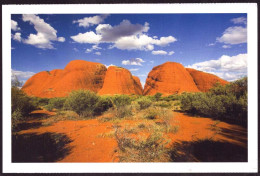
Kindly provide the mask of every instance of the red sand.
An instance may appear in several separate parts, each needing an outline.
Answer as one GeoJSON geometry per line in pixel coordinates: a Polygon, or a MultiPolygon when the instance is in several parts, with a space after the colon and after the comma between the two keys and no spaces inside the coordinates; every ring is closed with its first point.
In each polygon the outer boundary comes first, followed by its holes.
{"type": "MultiPolygon", "coordinates": [[[[36,133],[40,134],[48,132],[63,133],[69,137],[73,141],[68,144],[72,149],[71,153],[59,162],[118,162],[116,155],[115,149],[117,149],[117,145],[116,140],[112,137],[102,137],[101,134],[112,132],[113,128],[112,123],[108,122],[99,122],[96,118],[91,120],[69,121],[60,121],[50,126],[45,127],[41,127],[37,129],[32,129],[21,131],[20,134],[29,133],[36,133]]],[[[226,142],[240,145],[243,147],[247,147],[246,140],[247,142],[247,130],[241,126],[229,124],[224,122],[219,122],[216,126],[218,127],[214,129],[212,125],[216,122],[209,118],[193,117],[180,113],[174,112],[174,118],[171,119],[171,124],[175,126],[178,125],[179,129],[177,133],[167,133],[168,137],[172,139],[172,142],[195,141],[201,139],[211,138],[212,140],[226,142]],[[227,129],[233,132],[227,136],[228,132],[224,133],[217,133],[215,129],[227,129]],[[238,132],[245,134],[243,136],[239,135],[235,133],[238,132]]],[[[140,122],[140,121],[128,120],[120,124],[125,124],[134,125],[140,122]]],[[[43,111],[35,112],[36,113],[43,113],[43,111]]]]}

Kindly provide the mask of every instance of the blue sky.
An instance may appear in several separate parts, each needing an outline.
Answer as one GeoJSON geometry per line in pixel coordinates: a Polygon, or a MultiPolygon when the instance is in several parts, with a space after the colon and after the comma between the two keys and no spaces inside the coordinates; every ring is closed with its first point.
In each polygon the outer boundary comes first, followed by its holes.
{"type": "Polygon", "coordinates": [[[153,67],[168,61],[178,62],[188,67],[215,74],[224,79],[231,81],[247,75],[247,14],[79,14],[43,14],[18,14],[11,16],[12,46],[12,73],[16,75],[20,80],[25,81],[31,76],[36,73],[45,70],[62,69],[72,60],[77,60],[77,59],[102,63],[107,66],[112,65],[120,66],[129,69],[133,75],[138,76],[144,85],[147,76],[153,67]]]}

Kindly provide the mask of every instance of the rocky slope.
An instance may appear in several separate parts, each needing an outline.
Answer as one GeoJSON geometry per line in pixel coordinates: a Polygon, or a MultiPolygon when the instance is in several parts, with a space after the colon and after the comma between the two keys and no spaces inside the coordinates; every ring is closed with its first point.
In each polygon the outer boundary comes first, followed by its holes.
{"type": "Polygon", "coordinates": [[[228,83],[228,82],[220,78],[215,75],[207,73],[193,69],[189,68],[186,68],[186,69],[190,74],[192,76],[195,83],[200,91],[205,92],[206,92],[211,88],[218,82],[222,85],[224,85],[228,83]]]}

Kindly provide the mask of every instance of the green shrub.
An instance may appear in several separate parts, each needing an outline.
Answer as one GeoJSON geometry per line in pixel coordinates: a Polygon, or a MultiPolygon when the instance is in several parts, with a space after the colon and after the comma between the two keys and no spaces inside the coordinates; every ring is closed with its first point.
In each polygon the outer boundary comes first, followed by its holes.
{"type": "Polygon", "coordinates": [[[144,109],[145,109],[151,106],[152,102],[151,100],[146,97],[142,97],[138,99],[137,98],[137,102],[139,105],[141,110],[144,109]]]}
{"type": "Polygon", "coordinates": [[[65,109],[71,110],[75,112],[81,116],[89,115],[93,115],[94,110],[96,106],[96,104],[99,100],[99,96],[95,93],[88,90],[78,90],[76,91],[72,91],[67,98],[65,102],[65,109]]]}
{"type": "Polygon", "coordinates": [[[36,97],[32,97],[32,101],[38,106],[44,106],[48,105],[49,101],[49,98],[44,98],[36,97]]]}
{"type": "Polygon", "coordinates": [[[149,120],[156,119],[157,118],[159,113],[157,109],[155,107],[151,107],[147,109],[146,110],[144,116],[145,119],[151,119],[149,120]]]}
{"type": "Polygon", "coordinates": [[[12,119],[11,124],[12,122],[12,131],[15,131],[15,129],[20,121],[23,120],[23,116],[20,109],[16,109],[11,115],[12,119]]]}
{"type": "Polygon", "coordinates": [[[162,93],[157,92],[154,96],[155,100],[158,101],[159,101],[162,95],[162,93]]]}
{"type": "Polygon", "coordinates": [[[167,102],[174,101],[179,99],[179,95],[175,94],[167,96],[164,97],[161,97],[160,100],[167,101],[167,102]]]}
{"type": "Polygon", "coordinates": [[[213,117],[220,119],[231,119],[235,121],[243,122],[243,123],[247,121],[247,105],[248,107],[247,98],[247,79],[243,77],[243,79],[236,81],[225,86],[218,84],[208,92],[204,93],[185,93],[180,96],[181,109],[185,111],[190,112],[196,114],[208,116],[213,117]]]}
{"type": "Polygon", "coordinates": [[[112,110],[115,116],[119,118],[122,118],[127,116],[131,116],[132,114],[132,110],[131,101],[132,99],[127,95],[116,95],[112,97],[111,98],[111,102],[113,106],[113,110],[112,110]]]}
{"type": "Polygon", "coordinates": [[[114,107],[118,108],[119,107],[129,105],[131,104],[131,98],[127,95],[117,95],[113,96],[111,100],[114,107]]]}
{"type": "Polygon", "coordinates": [[[12,87],[11,90],[11,110],[13,114],[16,111],[20,111],[20,112],[23,117],[29,114],[29,113],[37,108],[35,104],[33,103],[32,98],[31,98],[24,93],[23,91],[16,87],[12,87]]]}
{"type": "Polygon", "coordinates": [[[47,106],[45,106],[47,110],[51,111],[52,109],[56,109],[61,110],[63,107],[66,100],[66,98],[60,98],[56,97],[58,98],[51,98],[49,101],[47,106]]]}
{"type": "Polygon", "coordinates": [[[115,108],[117,109],[114,109],[115,112],[115,116],[119,118],[121,118],[128,117],[133,115],[132,110],[132,109],[131,105],[124,105],[126,106],[122,106],[115,108]]]}
{"type": "Polygon", "coordinates": [[[157,106],[161,106],[159,107],[167,108],[171,107],[171,104],[167,102],[161,102],[157,104],[155,105],[157,106]]]}
{"type": "Polygon", "coordinates": [[[106,111],[113,106],[112,103],[111,98],[106,96],[101,96],[98,100],[98,101],[95,106],[94,111],[95,115],[99,115],[106,111]]]}

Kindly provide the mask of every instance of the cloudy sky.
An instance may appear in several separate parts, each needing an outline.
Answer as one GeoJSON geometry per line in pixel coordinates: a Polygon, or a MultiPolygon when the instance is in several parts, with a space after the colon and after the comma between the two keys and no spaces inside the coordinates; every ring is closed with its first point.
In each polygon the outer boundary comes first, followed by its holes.
{"type": "Polygon", "coordinates": [[[44,70],[49,71],[55,69],[63,69],[69,61],[77,59],[101,63],[107,66],[114,65],[129,69],[133,75],[138,76],[143,85],[149,72],[153,67],[168,61],[177,62],[183,64],[184,66],[215,74],[228,81],[232,81],[247,75],[247,18],[246,14],[90,14],[81,15],[69,14],[54,15],[28,14],[12,15],[11,25],[12,37],[12,73],[16,75],[20,81],[25,81],[34,74],[44,70]]]}

